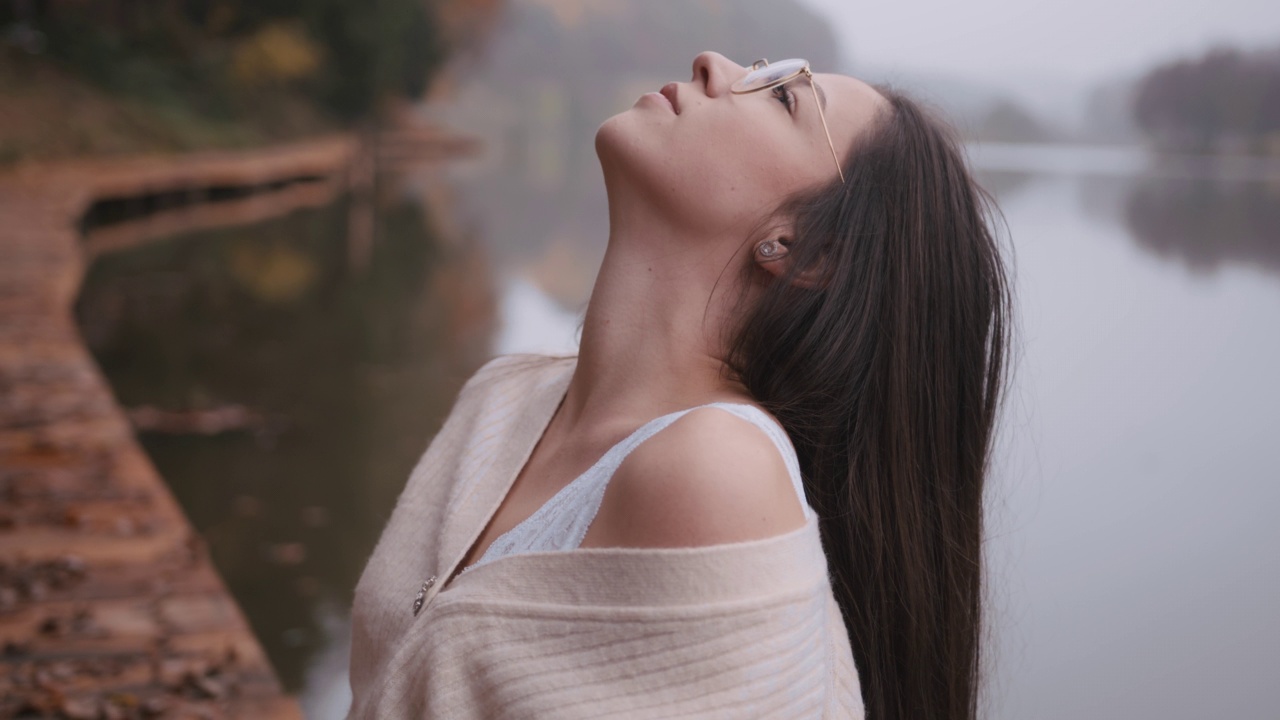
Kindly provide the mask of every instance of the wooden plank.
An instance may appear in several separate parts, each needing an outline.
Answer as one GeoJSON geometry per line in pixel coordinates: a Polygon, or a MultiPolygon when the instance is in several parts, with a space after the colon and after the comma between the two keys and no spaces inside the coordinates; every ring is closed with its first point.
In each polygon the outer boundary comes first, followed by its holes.
{"type": "Polygon", "coordinates": [[[268,216],[274,207],[301,207],[326,202],[337,190],[357,146],[350,138],[338,137],[265,151],[24,167],[0,177],[0,716],[107,717],[301,718],[298,706],[282,690],[256,638],[216,572],[201,541],[138,444],[127,421],[79,337],[70,308],[90,255],[152,241],[181,229],[210,227],[268,216]],[[95,231],[86,247],[77,230],[81,215],[94,200],[220,186],[271,184],[300,177],[322,178],[322,182],[285,188],[275,203],[256,196],[227,205],[228,213],[194,207],[95,231]]]}

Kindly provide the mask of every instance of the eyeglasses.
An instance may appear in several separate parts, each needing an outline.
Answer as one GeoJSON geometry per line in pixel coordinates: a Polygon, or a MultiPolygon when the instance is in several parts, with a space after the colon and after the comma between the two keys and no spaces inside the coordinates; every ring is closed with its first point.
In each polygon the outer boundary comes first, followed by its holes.
{"type": "Polygon", "coordinates": [[[838,154],[834,148],[821,103],[818,98],[817,89],[813,82],[812,74],[808,61],[796,58],[781,61],[771,65],[765,58],[755,61],[750,72],[731,86],[731,91],[735,94],[745,94],[780,87],[803,76],[808,79],[826,138],[842,182],[845,180],[838,154]]]}

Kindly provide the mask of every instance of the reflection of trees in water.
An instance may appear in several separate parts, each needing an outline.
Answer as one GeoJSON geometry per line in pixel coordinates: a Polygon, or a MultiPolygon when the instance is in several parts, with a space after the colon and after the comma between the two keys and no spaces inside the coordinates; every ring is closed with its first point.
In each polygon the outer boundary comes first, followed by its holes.
{"type": "Polygon", "coordinates": [[[1081,209],[1087,217],[1099,219],[1109,224],[1123,227],[1126,222],[1127,206],[1129,198],[1139,178],[1122,175],[1084,175],[1074,179],[1081,209]]]}
{"type": "Polygon", "coordinates": [[[1275,272],[1280,272],[1280,186],[1261,182],[1226,182],[1203,178],[1146,178],[1137,182],[1130,191],[1125,210],[1128,227],[1141,246],[1160,255],[1178,259],[1194,270],[1207,271],[1227,262],[1247,263],[1275,272]]]}
{"type": "Polygon", "coordinates": [[[347,607],[353,586],[411,468],[446,413],[461,383],[487,355],[494,305],[487,265],[463,249],[441,250],[424,228],[420,209],[404,204],[380,213],[377,237],[362,268],[354,269],[349,258],[346,202],[242,228],[199,233],[101,257],[88,272],[76,307],[82,331],[122,404],[181,409],[240,403],[283,423],[281,432],[267,441],[239,432],[210,437],[143,435],[145,448],[210,546],[215,560],[289,689],[299,688],[307,662],[324,638],[315,610],[322,602],[347,607]]]}
{"type": "Polygon", "coordinates": [[[980,186],[993,195],[998,203],[1006,201],[1016,195],[1023,189],[1028,186],[1035,177],[1033,173],[1027,172],[988,170],[977,170],[974,175],[980,186]]]}

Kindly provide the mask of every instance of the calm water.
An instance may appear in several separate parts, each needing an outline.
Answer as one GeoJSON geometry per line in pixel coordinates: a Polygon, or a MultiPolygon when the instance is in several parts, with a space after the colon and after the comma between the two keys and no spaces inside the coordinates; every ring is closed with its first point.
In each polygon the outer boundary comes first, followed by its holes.
{"type": "Polygon", "coordinates": [[[412,465],[442,421],[460,384],[490,354],[495,302],[492,276],[473,248],[452,248],[437,240],[420,205],[399,196],[379,204],[374,242],[366,254],[351,242],[352,201],[344,198],[323,209],[299,211],[259,225],[193,234],[102,257],[88,272],[77,305],[77,316],[89,345],[125,406],[196,412],[246,406],[253,417],[248,427],[212,436],[142,432],[141,442],[210,546],[215,561],[290,690],[300,691],[309,707],[341,706],[345,689],[346,613],[353,585],[412,465]]]}
{"type": "Polygon", "coordinates": [[[1006,423],[992,545],[998,648],[995,717],[1100,718],[1276,717],[1280,706],[1270,689],[1280,674],[1280,529],[1273,517],[1280,504],[1280,222],[1280,185],[1182,179],[1030,176],[1001,196],[1017,251],[1022,354],[1015,394],[1006,423]]]}
{"type": "MultiPolygon", "coordinates": [[[[1016,384],[1006,415],[991,496],[991,718],[1132,718],[1277,717],[1280,661],[1280,404],[1280,184],[1273,167],[1207,167],[1199,161],[1154,161],[1137,151],[986,148],[975,151],[986,184],[997,192],[1012,240],[1020,317],[1016,384]]],[[[569,350],[603,247],[605,215],[589,134],[568,135],[551,99],[564,97],[554,86],[527,82],[502,97],[539,113],[496,113],[482,81],[459,89],[451,105],[428,114],[484,136],[489,152],[474,161],[398,172],[381,180],[375,201],[343,198],[322,209],[293,211],[259,225],[190,234],[105,256],[89,270],[77,309],[85,336],[124,405],[185,411],[244,406],[252,419],[248,427],[212,436],[142,432],[143,444],[201,532],[289,688],[300,693],[310,717],[341,717],[346,707],[347,609],[353,584],[413,463],[442,421],[462,380],[494,352],[569,350]],[[372,242],[357,230],[371,209],[376,222],[372,242]]]]}
{"type": "MultiPolygon", "coordinates": [[[[1014,244],[1021,323],[1016,386],[1008,410],[992,497],[993,718],[1275,716],[1272,686],[1280,671],[1280,526],[1273,519],[1280,502],[1280,186],[1257,182],[999,172],[984,177],[997,190],[1014,244]]],[[[572,348],[581,300],[552,299],[589,286],[590,272],[556,263],[566,255],[552,238],[534,238],[518,253],[505,254],[482,236],[464,236],[473,248],[431,229],[433,190],[425,175],[401,180],[399,194],[379,209],[379,234],[365,264],[351,262],[347,201],[254,226],[181,237],[105,257],[91,268],[78,307],[83,330],[124,405],[186,409],[245,404],[264,419],[252,428],[210,437],[143,433],[142,442],[212,547],[217,562],[290,688],[300,692],[314,717],[338,717],[345,706],[346,608],[358,573],[414,460],[438,427],[462,379],[491,353],[572,348]]],[[[461,194],[480,186],[464,169],[445,186],[461,194]]],[[[448,225],[475,228],[457,216],[448,225]]]]}

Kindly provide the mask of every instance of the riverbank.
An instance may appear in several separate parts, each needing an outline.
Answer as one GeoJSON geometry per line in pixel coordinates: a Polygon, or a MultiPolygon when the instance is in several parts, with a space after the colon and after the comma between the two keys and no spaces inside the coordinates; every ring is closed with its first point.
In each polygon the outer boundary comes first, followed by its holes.
{"type": "Polygon", "coordinates": [[[211,563],[203,544],[135,439],[132,428],[80,338],[71,309],[87,265],[95,254],[162,236],[175,228],[239,222],[264,211],[265,202],[301,207],[328,202],[345,184],[358,144],[344,135],[274,149],[126,160],[80,161],[17,168],[0,175],[0,494],[0,717],[302,717],[296,703],[284,694],[256,638],[211,563]],[[86,214],[109,218],[81,235],[86,214]]]}
{"type": "Polygon", "coordinates": [[[261,97],[233,120],[180,103],[159,105],[104,88],[47,59],[14,52],[0,45],[0,169],[20,164],[75,160],[87,157],[120,158],[147,153],[170,153],[213,150],[235,151],[300,140],[340,131],[342,125],[294,92],[280,91],[261,97]]]}

